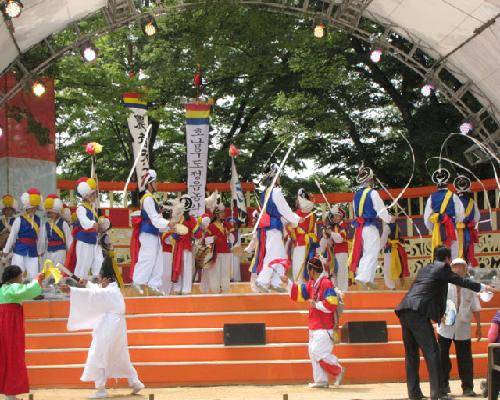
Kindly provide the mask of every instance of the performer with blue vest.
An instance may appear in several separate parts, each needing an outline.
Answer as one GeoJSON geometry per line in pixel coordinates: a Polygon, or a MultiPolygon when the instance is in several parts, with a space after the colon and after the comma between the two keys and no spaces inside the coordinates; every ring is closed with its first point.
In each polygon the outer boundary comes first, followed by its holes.
{"type": "Polygon", "coordinates": [[[349,272],[351,279],[356,271],[355,281],[365,288],[377,289],[377,286],[374,281],[381,247],[380,243],[381,239],[377,224],[379,218],[386,223],[391,223],[395,220],[393,216],[389,214],[378,192],[371,187],[373,180],[373,171],[369,168],[365,167],[361,167],[358,173],[356,180],[359,186],[354,195],[353,205],[354,213],[354,218],[352,224],[355,229],[352,251],[349,255],[348,263],[350,270],[349,272]]]}
{"type": "Polygon", "coordinates": [[[441,245],[443,245],[451,249],[452,259],[457,258],[459,253],[458,248],[456,225],[458,223],[462,223],[464,218],[464,209],[462,203],[457,195],[448,189],[448,182],[450,178],[450,172],[442,167],[432,173],[432,180],[437,186],[437,191],[431,194],[427,201],[424,213],[424,222],[428,230],[432,235],[432,255],[434,254],[434,250],[441,245]]]}
{"type": "Polygon", "coordinates": [[[67,251],[71,246],[72,240],[71,230],[68,223],[60,216],[63,206],[62,200],[55,194],[49,194],[45,200],[44,207],[48,217],[46,222],[42,226],[40,235],[40,239],[43,244],[45,253],[44,258],[53,261],[54,265],[59,263],[64,265],[67,251]]]}
{"type": "Polygon", "coordinates": [[[163,283],[162,279],[165,267],[163,261],[162,248],[160,238],[160,233],[169,230],[169,221],[163,218],[160,212],[161,209],[153,194],[157,191],[157,176],[155,171],[150,169],[146,172],[142,178],[143,185],[146,189],[145,193],[140,201],[141,207],[141,221],[139,231],[139,238],[140,248],[138,254],[138,260],[134,267],[133,278],[133,287],[140,293],[144,292],[142,286],[146,285],[153,294],[161,294],[161,288],[163,283]]]}
{"type": "Polygon", "coordinates": [[[27,272],[27,278],[31,280],[37,277],[39,268],[38,257],[42,249],[39,239],[40,227],[40,218],[35,214],[42,202],[42,198],[38,189],[34,188],[29,188],[20,198],[24,209],[24,213],[16,218],[12,224],[12,228],[2,253],[7,254],[13,249],[12,265],[17,265],[25,272],[27,272]]]}
{"type": "MultiPolygon", "coordinates": [[[[15,219],[15,215],[17,211],[17,202],[13,196],[9,194],[5,194],[0,200],[1,215],[0,216],[0,249],[3,249],[11,230],[15,219]]],[[[0,275],[4,269],[11,264],[12,253],[4,257],[0,257],[0,275]]]]}
{"type": "Polygon", "coordinates": [[[267,189],[261,194],[261,204],[265,205],[264,213],[259,224],[259,228],[262,228],[259,238],[259,248],[263,249],[265,245],[265,254],[262,260],[262,265],[257,269],[258,275],[255,285],[260,292],[268,292],[271,290],[281,292],[286,292],[286,290],[280,286],[281,282],[281,277],[285,272],[284,267],[280,264],[274,264],[271,268],[269,265],[274,260],[287,258],[283,238],[283,220],[287,221],[294,228],[303,220],[295,213],[291,209],[287,203],[279,186],[279,175],[276,180],[276,186],[273,187],[272,183],[274,178],[278,172],[277,166],[273,165],[269,169],[262,181],[263,186],[267,189]]]}
{"type": "Polygon", "coordinates": [[[459,257],[464,259],[467,263],[469,267],[477,267],[479,263],[475,256],[475,244],[479,242],[479,236],[477,228],[480,221],[480,212],[475,202],[471,192],[471,180],[466,176],[460,175],[455,178],[453,185],[463,206],[464,212],[463,223],[457,222],[457,233],[458,239],[459,257]]]}
{"type": "Polygon", "coordinates": [[[77,219],[74,224],[73,235],[75,242],[71,247],[75,252],[76,260],[74,273],[77,277],[87,279],[90,271],[93,277],[98,277],[103,261],[102,253],[97,245],[98,216],[93,204],[96,198],[97,183],[93,178],[82,177],[77,182],[77,194],[82,198],[82,202],[78,205],[76,211],[77,219]]]}

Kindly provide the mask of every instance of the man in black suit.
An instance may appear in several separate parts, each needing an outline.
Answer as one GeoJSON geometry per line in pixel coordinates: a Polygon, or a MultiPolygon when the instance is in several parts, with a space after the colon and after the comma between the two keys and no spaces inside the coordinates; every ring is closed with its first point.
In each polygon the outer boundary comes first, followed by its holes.
{"type": "Polygon", "coordinates": [[[424,267],[418,272],[414,282],[404,298],[397,307],[395,311],[401,323],[405,353],[405,359],[408,394],[411,400],[417,400],[425,398],[420,388],[419,371],[419,348],[421,349],[425,359],[429,373],[432,400],[445,400],[449,398],[444,389],[441,377],[440,355],[434,329],[431,321],[440,322],[445,312],[446,306],[448,282],[477,292],[484,291],[498,292],[495,288],[465,279],[452,272],[450,267],[451,257],[451,252],[449,248],[442,246],[435,249],[435,262],[424,267]]]}

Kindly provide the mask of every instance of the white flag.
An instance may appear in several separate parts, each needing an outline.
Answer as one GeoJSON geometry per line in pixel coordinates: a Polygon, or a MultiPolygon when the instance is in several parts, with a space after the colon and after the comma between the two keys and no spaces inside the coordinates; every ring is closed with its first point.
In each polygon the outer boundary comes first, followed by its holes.
{"type": "Polygon", "coordinates": [[[135,160],[138,156],[139,158],[135,170],[137,178],[139,191],[144,191],[145,188],[141,181],[141,179],[145,172],[149,170],[149,136],[147,135],[148,119],[146,102],[141,99],[139,94],[135,93],[123,93],[123,102],[125,107],[129,108],[130,113],[127,119],[130,132],[133,141],[132,146],[135,160]]]}

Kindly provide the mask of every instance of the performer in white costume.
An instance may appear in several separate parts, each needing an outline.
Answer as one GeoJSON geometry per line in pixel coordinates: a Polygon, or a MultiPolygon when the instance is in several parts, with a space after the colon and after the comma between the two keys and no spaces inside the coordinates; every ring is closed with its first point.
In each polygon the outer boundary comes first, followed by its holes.
{"type": "Polygon", "coordinates": [[[100,284],[94,284],[86,282],[86,288],[70,288],[70,313],[68,321],[68,330],[72,331],[93,329],[92,340],[87,359],[81,379],[84,383],[94,381],[97,392],[88,398],[107,398],[106,383],[107,379],[116,378],[127,378],[133,394],[137,394],[144,386],[139,379],[136,371],[131,363],[128,348],[125,314],[125,304],[124,299],[116,282],[110,258],[104,263],[100,275],[100,284]]]}
{"type": "Polygon", "coordinates": [[[280,286],[281,282],[281,277],[285,272],[284,267],[280,264],[275,264],[272,268],[268,266],[273,260],[286,258],[285,247],[283,241],[283,220],[287,221],[292,227],[296,227],[302,220],[297,214],[293,212],[287,203],[279,186],[279,176],[276,180],[276,187],[272,187],[272,182],[278,171],[277,166],[271,166],[262,182],[266,189],[261,196],[261,204],[264,204],[266,197],[268,198],[263,215],[260,222],[260,226],[265,234],[265,242],[261,234],[259,238],[259,247],[265,246],[265,255],[262,259],[262,267],[257,269],[258,275],[255,285],[262,292],[267,292],[270,290],[282,292],[287,290],[280,286]]]}
{"type": "Polygon", "coordinates": [[[354,195],[353,205],[355,217],[353,223],[355,230],[352,252],[349,257],[349,263],[350,273],[356,272],[355,281],[364,287],[377,288],[377,286],[374,282],[378,261],[378,257],[381,249],[380,240],[380,234],[376,224],[378,218],[387,223],[394,222],[394,217],[389,214],[385,206],[383,201],[377,191],[371,188],[373,181],[373,171],[369,168],[361,167],[356,180],[359,186],[354,195]]]}
{"type": "MultiPolygon", "coordinates": [[[[1,215],[0,218],[0,250],[2,250],[7,240],[15,220],[15,215],[17,212],[18,207],[17,202],[12,195],[6,193],[0,200],[1,215]]],[[[11,252],[3,257],[0,256],[0,274],[2,274],[4,269],[11,264],[12,252],[11,252]]]]}
{"type": "MultiPolygon", "coordinates": [[[[345,215],[345,211],[337,205],[332,205],[327,218],[327,223],[325,226],[327,237],[331,238],[333,244],[334,262],[334,270],[329,272],[334,276],[335,287],[336,286],[343,292],[348,290],[349,282],[348,265],[347,267],[348,255],[348,241],[347,237],[348,229],[347,223],[344,221],[345,215]]],[[[326,249],[326,244],[324,238],[322,238],[323,243],[320,243],[320,253],[323,254],[326,249]]]]}
{"type": "Polygon", "coordinates": [[[47,221],[42,226],[40,232],[40,239],[42,242],[45,254],[43,255],[45,260],[46,259],[53,261],[54,265],[59,263],[64,265],[67,251],[70,247],[73,239],[69,225],[60,215],[63,208],[62,200],[55,194],[49,194],[45,200],[44,207],[47,214],[47,221]]]}
{"type": "Polygon", "coordinates": [[[314,204],[310,199],[304,188],[298,189],[296,208],[295,213],[304,220],[298,224],[296,228],[288,227],[287,230],[292,241],[293,248],[292,253],[292,277],[295,282],[302,283],[308,279],[308,271],[305,267],[308,260],[314,257],[318,246],[318,240],[316,232],[316,218],[313,212],[314,204]]]}
{"type": "Polygon", "coordinates": [[[155,170],[148,170],[142,178],[146,191],[141,200],[141,222],[139,232],[139,237],[140,247],[138,255],[138,260],[134,268],[133,279],[133,286],[137,291],[142,292],[142,286],[146,285],[154,293],[161,293],[160,287],[163,286],[163,277],[165,268],[160,239],[160,232],[164,232],[169,230],[169,221],[163,218],[160,212],[160,207],[154,196],[157,189],[157,176],[155,170]]]}
{"type": "Polygon", "coordinates": [[[464,217],[464,208],[458,196],[448,189],[448,182],[450,178],[450,174],[448,170],[441,168],[432,173],[432,181],[437,185],[437,191],[431,194],[427,201],[424,213],[424,222],[429,232],[432,236],[432,254],[437,246],[444,245],[451,249],[453,259],[458,257],[458,246],[456,224],[463,223],[464,217]]]}
{"type": "Polygon", "coordinates": [[[38,189],[34,188],[29,188],[21,197],[21,201],[24,211],[22,215],[16,217],[12,225],[8,239],[3,250],[3,254],[8,255],[13,247],[12,265],[17,265],[26,273],[29,280],[35,279],[39,272],[39,266],[38,257],[43,251],[43,245],[40,239],[40,218],[36,215],[36,211],[40,209],[42,202],[42,198],[38,189]]]}
{"type": "MultiPolygon", "coordinates": [[[[92,276],[97,277],[101,268],[103,259],[102,254],[97,245],[98,216],[93,204],[95,200],[97,186],[96,181],[92,178],[83,177],[78,180],[77,189],[77,193],[81,196],[82,201],[78,206],[76,212],[77,216],[77,220],[74,225],[73,238],[76,242],[76,265],[74,272],[77,277],[82,278],[87,278],[90,270],[92,276]]],[[[71,269],[72,265],[66,266],[71,269]]],[[[75,247],[74,243],[72,247],[75,247]]]]}
{"type": "Polygon", "coordinates": [[[476,245],[479,241],[478,225],[481,218],[479,209],[474,200],[474,197],[471,191],[471,181],[467,176],[459,175],[454,179],[454,188],[463,206],[464,212],[464,217],[462,223],[457,222],[457,234],[459,254],[461,258],[465,259],[469,267],[477,267],[479,263],[475,256],[475,249],[476,245]]]}

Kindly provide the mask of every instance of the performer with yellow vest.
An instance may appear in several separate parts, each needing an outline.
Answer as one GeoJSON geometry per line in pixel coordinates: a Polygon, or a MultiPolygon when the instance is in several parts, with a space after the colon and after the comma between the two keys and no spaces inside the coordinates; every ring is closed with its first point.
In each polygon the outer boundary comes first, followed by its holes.
{"type": "Polygon", "coordinates": [[[464,218],[462,223],[457,223],[457,231],[459,252],[459,256],[465,260],[469,266],[476,267],[480,264],[475,257],[475,244],[478,243],[479,239],[477,227],[480,220],[480,214],[479,209],[475,203],[471,191],[471,182],[469,178],[463,175],[458,175],[454,181],[454,187],[463,206],[464,210],[464,218]]]}
{"type": "MultiPolygon", "coordinates": [[[[408,258],[404,245],[404,241],[400,236],[399,228],[396,221],[388,224],[384,224],[382,234],[381,243],[383,247],[384,257],[384,265],[383,269],[384,277],[384,282],[387,288],[391,290],[396,290],[396,280],[405,278],[410,275],[409,271],[408,258]]],[[[395,211],[395,215],[397,218],[397,208],[395,211]]]]}
{"type": "Polygon", "coordinates": [[[292,277],[294,282],[302,283],[308,281],[308,271],[305,267],[306,263],[315,256],[317,246],[319,246],[316,231],[316,218],[313,212],[314,204],[310,199],[310,197],[302,187],[298,192],[297,200],[296,204],[297,208],[295,212],[304,221],[299,223],[296,227],[288,227],[287,229],[293,245],[292,256],[292,277]]]}
{"type": "Polygon", "coordinates": [[[356,271],[355,281],[364,287],[368,287],[375,290],[378,286],[374,283],[375,275],[378,263],[378,257],[381,247],[380,243],[381,239],[377,224],[379,219],[386,223],[392,223],[396,219],[388,213],[383,201],[377,191],[371,188],[373,181],[373,171],[369,168],[365,167],[361,167],[358,173],[356,180],[359,186],[354,195],[353,205],[354,213],[354,219],[352,223],[355,229],[352,251],[349,256],[348,263],[351,277],[356,271]]]}
{"type": "Polygon", "coordinates": [[[348,260],[348,240],[347,236],[348,232],[348,228],[347,224],[344,220],[346,214],[344,210],[337,205],[332,205],[327,218],[328,223],[325,227],[327,237],[331,238],[333,247],[334,263],[333,273],[335,286],[339,288],[343,292],[348,290],[349,277],[347,264],[348,260]]]}
{"type": "Polygon", "coordinates": [[[35,214],[42,203],[42,198],[38,189],[34,188],[29,188],[20,198],[25,213],[15,218],[10,233],[2,253],[7,254],[14,248],[13,252],[12,265],[17,265],[25,272],[27,272],[27,278],[31,280],[35,279],[39,272],[39,268],[38,257],[42,249],[42,246],[39,239],[40,229],[40,218],[35,214]]]}
{"type": "Polygon", "coordinates": [[[262,185],[266,188],[261,195],[261,204],[265,204],[265,209],[259,224],[260,231],[258,247],[259,251],[258,262],[252,265],[258,265],[256,272],[258,272],[258,276],[255,282],[256,288],[261,292],[269,292],[270,290],[280,292],[284,292],[287,290],[281,287],[281,276],[285,273],[285,269],[280,263],[272,267],[272,261],[286,258],[285,246],[283,240],[283,220],[287,221],[292,227],[295,227],[304,220],[293,212],[285,199],[280,187],[279,175],[275,181],[276,187],[273,187],[273,182],[275,177],[278,173],[278,165],[271,165],[266,172],[266,174],[262,180],[262,185]]]}
{"type": "MultiPolygon", "coordinates": [[[[0,249],[4,249],[3,248],[9,236],[13,224],[15,219],[15,215],[17,211],[17,202],[12,195],[6,193],[0,200],[0,207],[1,211],[0,220],[0,249]]],[[[0,275],[4,269],[11,264],[12,253],[4,257],[0,257],[0,275]]]]}
{"type": "Polygon", "coordinates": [[[431,194],[427,201],[424,213],[424,222],[428,230],[432,235],[432,254],[434,254],[434,249],[442,245],[451,249],[452,259],[458,258],[458,245],[456,227],[456,223],[463,223],[464,213],[464,208],[458,196],[448,189],[448,182],[450,178],[450,172],[444,168],[440,168],[432,174],[432,180],[437,186],[437,191],[431,194]]]}
{"type": "Polygon", "coordinates": [[[165,267],[163,261],[162,248],[160,240],[160,233],[169,230],[169,221],[163,218],[160,212],[160,207],[154,196],[157,189],[157,176],[155,170],[148,170],[142,178],[146,191],[140,201],[141,207],[141,219],[139,231],[139,240],[140,246],[137,263],[134,267],[133,278],[133,285],[135,289],[142,293],[142,286],[146,285],[155,293],[161,293],[160,289],[163,284],[163,276],[165,267]]]}
{"type": "Polygon", "coordinates": [[[44,247],[44,258],[52,261],[54,265],[59,263],[64,265],[67,251],[70,248],[72,241],[71,229],[66,221],[59,216],[63,208],[63,203],[56,194],[49,194],[45,200],[44,207],[48,218],[46,222],[42,225],[40,237],[44,247]]]}
{"type": "Polygon", "coordinates": [[[98,233],[98,216],[93,204],[96,198],[97,183],[93,178],[82,177],[77,182],[77,194],[82,198],[82,202],[77,206],[76,212],[77,218],[73,227],[73,242],[66,258],[66,267],[72,270],[74,265],[74,273],[77,277],[86,279],[91,271],[93,276],[97,277],[100,271],[103,258],[97,245],[98,233]]]}

